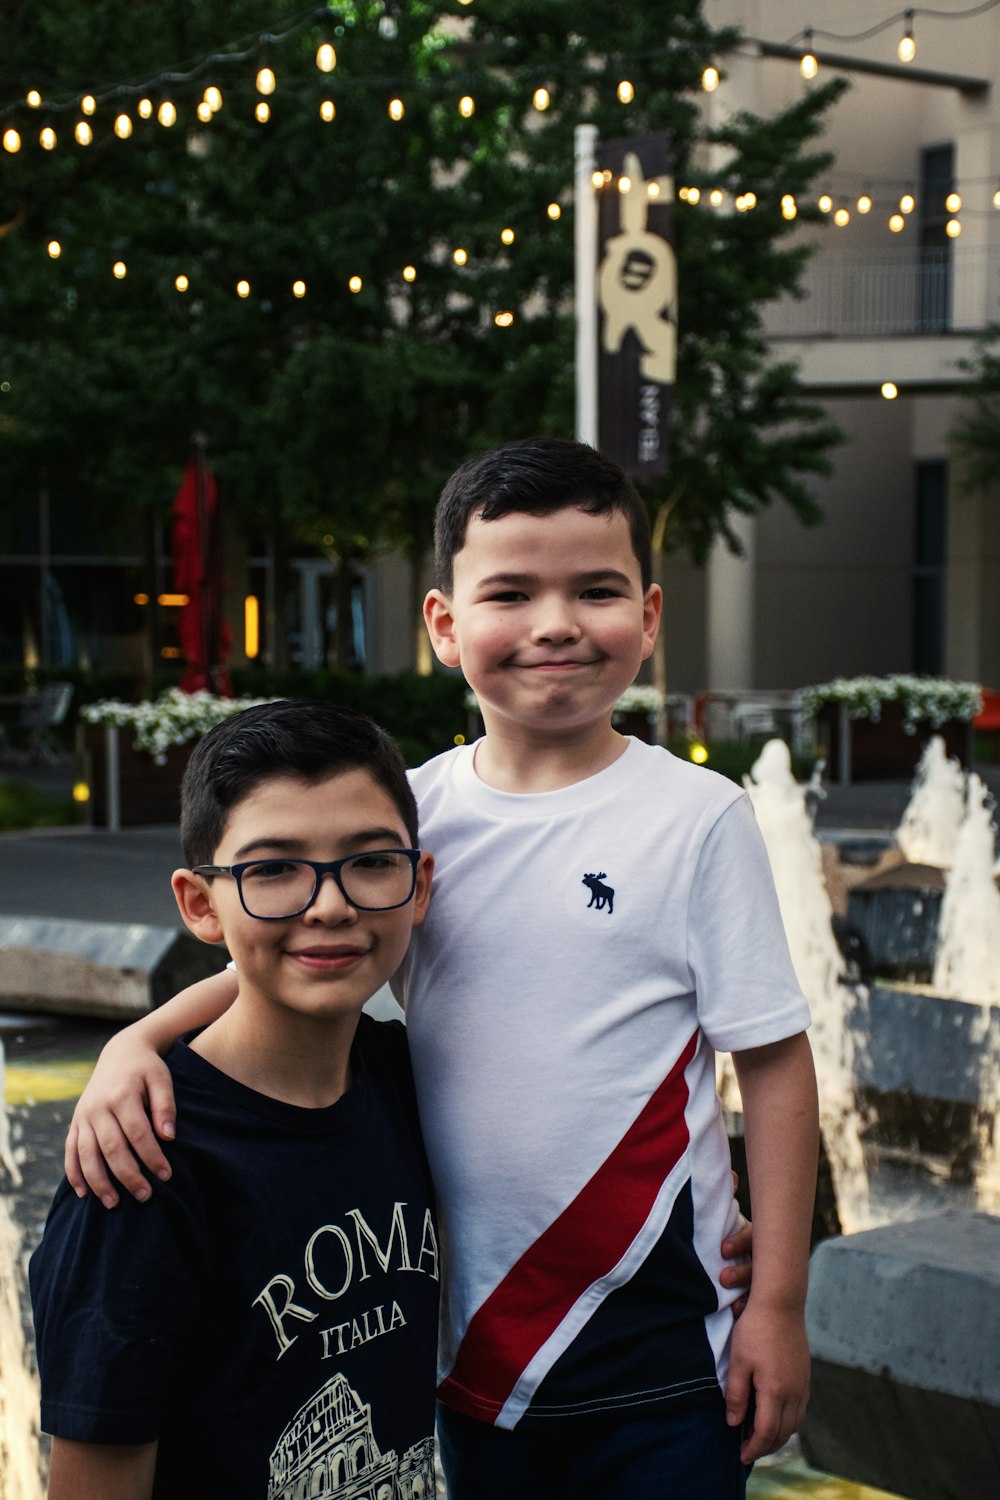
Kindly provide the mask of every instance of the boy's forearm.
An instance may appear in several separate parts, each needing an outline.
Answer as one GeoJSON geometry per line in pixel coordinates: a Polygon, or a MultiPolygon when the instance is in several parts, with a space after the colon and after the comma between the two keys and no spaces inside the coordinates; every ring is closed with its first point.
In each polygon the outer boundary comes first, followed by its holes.
{"type": "Polygon", "coordinates": [[[86,1444],[53,1438],[47,1500],[149,1500],[153,1490],[158,1443],[130,1446],[86,1444]]]}
{"type": "Polygon", "coordinates": [[[238,977],[229,969],[193,984],[133,1024],[131,1030],[163,1056],[183,1033],[206,1026],[220,1017],[232,1004],[238,991],[238,977]]]}
{"type": "Polygon", "coordinates": [[[819,1130],[815,1073],[808,1039],[803,1033],[773,1045],[734,1054],[734,1062],[743,1102],[747,1161],[754,1226],[754,1266],[751,1302],[790,1309],[804,1306],[818,1158],[819,1130]]]}

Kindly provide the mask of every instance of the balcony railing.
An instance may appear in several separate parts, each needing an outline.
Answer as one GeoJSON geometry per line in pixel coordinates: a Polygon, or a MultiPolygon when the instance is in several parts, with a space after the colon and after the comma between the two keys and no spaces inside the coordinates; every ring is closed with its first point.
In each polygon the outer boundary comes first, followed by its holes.
{"type": "Polygon", "coordinates": [[[987,245],[955,246],[945,248],[824,253],[821,249],[807,267],[802,280],[803,298],[786,297],[765,309],[766,334],[777,338],[888,337],[979,331],[989,322],[1000,320],[1000,256],[987,245]]]}

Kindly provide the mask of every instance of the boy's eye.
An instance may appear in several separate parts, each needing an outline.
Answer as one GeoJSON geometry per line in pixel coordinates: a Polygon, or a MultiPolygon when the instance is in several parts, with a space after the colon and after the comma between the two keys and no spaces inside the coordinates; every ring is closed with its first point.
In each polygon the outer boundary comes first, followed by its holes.
{"type": "Polygon", "coordinates": [[[489,602],[511,603],[523,601],[527,597],[522,591],[512,590],[505,590],[505,591],[494,593],[488,596],[489,602]]]}
{"type": "Polygon", "coordinates": [[[352,860],[349,868],[370,872],[378,872],[396,869],[407,860],[403,854],[392,851],[381,851],[376,853],[361,855],[352,860]]]}
{"type": "Polygon", "coordinates": [[[585,599],[594,600],[600,600],[620,597],[620,591],[608,586],[596,586],[583,591],[582,597],[585,599]]]}
{"type": "Polygon", "coordinates": [[[244,873],[244,880],[261,881],[280,879],[294,875],[298,867],[297,862],[285,860],[274,860],[260,862],[247,868],[244,873]]]}

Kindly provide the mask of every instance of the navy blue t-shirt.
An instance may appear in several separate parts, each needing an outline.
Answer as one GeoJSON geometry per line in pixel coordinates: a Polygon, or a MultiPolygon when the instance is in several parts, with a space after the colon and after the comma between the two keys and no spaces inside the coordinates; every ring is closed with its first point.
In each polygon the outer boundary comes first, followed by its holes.
{"type": "Polygon", "coordinates": [[[174,1176],[143,1205],[128,1196],[109,1214],[93,1196],[79,1201],[65,1181],[57,1191],[42,1241],[29,1264],[45,1431],[69,1440],[111,1444],[159,1443],[154,1496],[195,1500],[290,1500],[301,1495],[434,1495],[433,1430],[439,1264],[429,1177],[421,1145],[404,1028],[362,1016],[352,1055],[352,1086],[329,1108],[310,1110],[275,1101],[231,1080],[180,1041],[169,1056],[178,1110],[178,1140],[168,1149],[174,1176]]]}

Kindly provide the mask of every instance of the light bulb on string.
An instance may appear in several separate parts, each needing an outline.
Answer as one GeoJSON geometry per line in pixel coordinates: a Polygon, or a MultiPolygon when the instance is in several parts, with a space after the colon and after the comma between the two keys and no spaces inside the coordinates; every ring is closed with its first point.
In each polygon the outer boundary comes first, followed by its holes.
{"type": "Polygon", "coordinates": [[[800,61],[800,72],[805,79],[810,80],[817,76],[819,66],[818,61],[812,49],[812,43],[813,33],[811,28],[807,28],[803,35],[803,51],[800,61]]]}
{"type": "Polygon", "coordinates": [[[495,314],[494,318],[494,322],[497,327],[505,328],[512,326],[514,319],[513,313],[509,311],[502,311],[495,314]]]}
{"type": "Polygon", "coordinates": [[[698,187],[690,187],[688,193],[688,202],[692,204],[696,204],[700,201],[701,191],[698,187]]]}
{"type": "Polygon", "coordinates": [[[901,214],[897,213],[890,216],[888,223],[891,232],[898,233],[902,231],[905,225],[905,219],[901,214]]]}
{"type": "Polygon", "coordinates": [[[747,209],[754,209],[757,205],[757,195],[752,190],[748,190],[744,195],[744,201],[747,209]]]}
{"type": "Polygon", "coordinates": [[[389,101],[388,108],[388,112],[391,119],[397,122],[403,119],[405,112],[405,107],[402,100],[398,98],[394,98],[389,101]]]}
{"type": "Polygon", "coordinates": [[[42,101],[40,92],[36,89],[30,89],[26,96],[26,102],[30,108],[39,108],[42,101]]]}
{"type": "Polygon", "coordinates": [[[147,119],[151,118],[153,112],[153,108],[151,100],[145,97],[140,99],[137,105],[137,112],[142,119],[147,119]]]}
{"type": "Polygon", "coordinates": [[[88,94],[81,99],[81,109],[82,113],[88,116],[92,115],[95,111],[96,107],[96,101],[92,95],[88,94]]]}
{"type": "Polygon", "coordinates": [[[722,204],[724,195],[721,189],[714,189],[710,194],[710,202],[713,206],[717,207],[722,204]]]}
{"type": "Polygon", "coordinates": [[[633,84],[628,80],[621,80],[617,87],[617,97],[620,103],[627,104],[633,102],[635,93],[633,84]]]}
{"type": "Polygon", "coordinates": [[[50,257],[55,260],[61,256],[62,250],[60,242],[53,239],[47,244],[47,252],[50,257]]]}
{"type": "Polygon", "coordinates": [[[336,107],[333,100],[325,99],[320,102],[319,112],[321,119],[328,123],[334,121],[336,114],[336,107]]]}
{"type": "Polygon", "coordinates": [[[165,99],[160,104],[157,111],[157,119],[159,124],[165,128],[170,128],[176,123],[177,115],[176,108],[171,100],[165,99]]]}
{"type": "Polygon", "coordinates": [[[945,206],[947,211],[952,214],[958,213],[962,207],[962,199],[959,193],[952,192],[947,195],[945,202],[945,206]]]}
{"type": "Polygon", "coordinates": [[[840,207],[834,212],[833,221],[837,227],[845,227],[850,221],[850,214],[848,209],[844,207],[840,207]]]}
{"type": "Polygon", "coordinates": [[[208,106],[212,113],[218,112],[221,108],[223,103],[223,97],[219,88],[215,85],[208,85],[204,91],[203,102],[208,106]]]}
{"type": "Polygon", "coordinates": [[[42,128],[39,135],[39,141],[43,149],[48,150],[53,150],[57,143],[57,138],[54,130],[50,125],[42,128]]]}
{"type": "Polygon", "coordinates": [[[885,400],[893,400],[897,398],[898,394],[898,388],[894,382],[890,381],[886,381],[881,384],[880,393],[885,400]]]}
{"type": "Polygon", "coordinates": [[[21,148],[21,137],[17,130],[11,127],[4,131],[2,139],[3,148],[10,154],[17,154],[21,148]]]}
{"type": "Polygon", "coordinates": [[[175,277],[174,284],[177,291],[183,293],[189,289],[189,279],[186,274],[180,273],[175,277]]]}
{"type": "Polygon", "coordinates": [[[562,211],[560,204],[556,202],[550,202],[547,206],[546,212],[548,217],[553,221],[560,219],[562,211]]]}
{"type": "Polygon", "coordinates": [[[112,272],[115,279],[121,280],[125,279],[127,272],[127,268],[124,262],[119,260],[115,262],[112,268],[112,272]]]}
{"type": "Polygon", "coordinates": [[[267,123],[270,118],[270,105],[264,100],[260,100],[255,107],[255,117],[259,123],[267,123]]]}
{"type": "Polygon", "coordinates": [[[355,275],[349,279],[348,285],[351,292],[357,294],[362,290],[363,282],[361,276],[355,275]]]}
{"type": "Polygon", "coordinates": [[[652,179],[646,182],[647,197],[654,199],[659,197],[660,191],[660,184],[656,179],[652,179]]]}
{"type": "Polygon", "coordinates": [[[406,265],[402,271],[402,278],[408,283],[414,283],[417,273],[415,267],[411,265],[406,265]]]}
{"type": "Polygon", "coordinates": [[[508,246],[515,242],[515,231],[509,227],[505,227],[501,232],[500,237],[503,244],[508,246]]]}
{"type": "Polygon", "coordinates": [[[784,194],[781,200],[781,211],[784,218],[790,221],[795,219],[797,215],[797,206],[793,195],[789,194],[784,194]]]}
{"type": "Polygon", "coordinates": [[[899,201],[899,208],[902,213],[907,215],[911,213],[915,206],[915,200],[912,194],[904,194],[899,201]]]}
{"type": "Polygon", "coordinates": [[[461,247],[457,247],[453,252],[452,258],[455,265],[462,267],[467,264],[468,256],[467,251],[461,247]]]}
{"type": "Polygon", "coordinates": [[[994,208],[1000,210],[1000,190],[998,190],[994,193],[993,200],[994,208]]]}
{"type": "MultiPolygon", "coordinates": [[[[627,175],[623,174],[618,181],[618,189],[621,194],[626,194],[631,190],[632,184],[631,178],[627,175]]],[[[687,190],[682,188],[681,194],[685,199],[687,196],[687,190]]]]}
{"type": "Polygon", "coordinates": [[[945,224],[945,232],[949,238],[957,238],[962,232],[962,227],[961,223],[958,219],[952,218],[945,224]]]}
{"type": "Polygon", "coordinates": [[[551,101],[551,97],[548,89],[544,87],[539,87],[535,89],[532,98],[532,104],[536,111],[543,112],[547,110],[551,101]]]}
{"type": "Polygon", "coordinates": [[[236,285],[236,290],[237,294],[241,299],[245,299],[249,297],[251,291],[251,287],[249,281],[245,279],[240,279],[236,285]]]}
{"type": "Polygon", "coordinates": [[[833,204],[833,200],[829,194],[823,194],[818,198],[817,205],[821,212],[828,213],[832,210],[833,204]]]}
{"type": "Polygon", "coordinates": [[[913,26],[914,12],[911,8],[904,12],[904,33],[897,46],[897,56],[902,63],[911,63],[916,55],[916,47],[913,35],[913,26]]]}
{"type": "Polygon", "coordinates": [[[331,73],[336,67],[337,59],[335,47],[328,41],[324,41],[318,47],[315,60],[317,68],[324,73],[331,73]]]}
{"type": "Polygon", "coordinates": [[[301,279],[297,279],[292,284],[292,290],[293,296],[297,299],[301,299],[306,296],[307,288],[305,281],[301,279]]]}
{"type": "Polygon", "coordinates": [[[196,113],[199,120],[203,123],[207,123],[211,121],[213,117],[213,110],[206,100],[202,99],[197,106],[196,113]]]}
{"type": "Polygon", "coordinates": [[[263,95],[268,96],[274,93],[276,86],[276,77],[271,67],[265,64],[260,67],[256,75],[255,84],[258,92],[263,95]]]}
{"type": "Polygon", "coordinates": [[[398,35],[398,24],[394,14],[392,0],[383,0],[383,11],[378,23],[378,30],[380,37],[387,41],[394,41],[398,35]]]}
{"type": "Polygon", "coordinates": [[[592,184],[597,190],[604,186],[604,173],[600,170],[595,170],[592,174],[592,184]]]}
{"type": "Polygon", "coordinates": [[[712,92],[716,90],[720,81],[720,76],[717,68],[713,65],[707,65],[703,72],[701,79],[701,86],[704,91],[708,92],[712,92]]]}
{"type": "Polygon", "coordinates": [[[460,114],[465,118],[469,118],[475,113],[475,102],[472,96],[466,95],[460,99],[458,107],[460,114]]]}
{"type": "Polygon", "coordinates": [[[121,113],[115,119],[113,128],[116,136],[120,139],[127,139],[132,135],[133,129],[132,121],[129,115],[125,113],[121,113]]]}
{"type": "Polygon", "coordinates": [[[863,193],[857,201],[857,209],[860,214],[866,214],[871,211],[873,204],[871,196],[867,193],[863,193]]]}
{"type": "Polygon", "coordinates": [[[74,129],[74,137],[78,144],[82,146],[87,146],[92,142],[93,133],[88,121],[82,120],[78,121],[74,129]]]}

